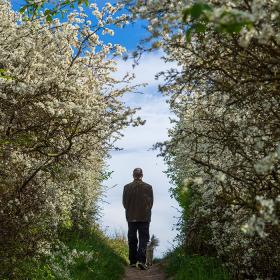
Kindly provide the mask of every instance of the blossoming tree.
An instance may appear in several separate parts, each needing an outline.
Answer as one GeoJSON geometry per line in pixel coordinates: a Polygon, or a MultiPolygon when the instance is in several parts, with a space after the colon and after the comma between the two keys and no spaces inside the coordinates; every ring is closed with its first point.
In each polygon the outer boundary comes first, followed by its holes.
{"type": "Polygon", "coordinates": [[[83,228],[94,221],[98,198],[102,190],[101,181],[106,175],[104,168],[104,161],[115,140],[120,137],[120,130],[130,124],[138,124],[139,120],[134,120],[132,116],[135,110],[128,107],[120,100],[123,94],[134,89],[126,85],[130,78],[125,76],[123,80],[117,80],[112,77],[112,73],[117,70],[114,58],[125,50],[120,45],[106,44],[100,38],[101,33],[113,35],[112,26],[123,26],[127,20],[127,15],[115,15],[121,6],[107,3],[101,10],[93,3],[89,8],[94,16],[92,22],[81,7],[69,14],[66,20],[55,19],[50,23],[44,14],[40,18],[26,21],[21,14],[12,10],[8,1],[0,0],[0,66],[2,70],[0,78],[0,171],[0,238],[1,272],[10,272],[9,277],[14,277],[15,265],[22,257],[48,253],[57,235],[57,230],[62,226],[83,228]]]}
{"type": "Polygon", "coordinates": [[[277,279],[279,272],[279,229],[280,175],[279,164],[280,154],[279,131],[280,41],[280,1],[265,0],[241,1],[167,1],[128,1],[134,15],[148,19],[153,49],[162,46],[167,61],[176,61],[180,67],[163,73],[166,83],[160,89],[170,96],[170,107],[177,116],[174,128],[169,131],[170,140],[160,145],[162,153],[169,167],[169,174],[176,186],[170,191],[179,201],[184,210],[182,228],[185,247],[188,252],[208,254],[220,257],[231,269],[236,279],[269,279],[277,279]]]}

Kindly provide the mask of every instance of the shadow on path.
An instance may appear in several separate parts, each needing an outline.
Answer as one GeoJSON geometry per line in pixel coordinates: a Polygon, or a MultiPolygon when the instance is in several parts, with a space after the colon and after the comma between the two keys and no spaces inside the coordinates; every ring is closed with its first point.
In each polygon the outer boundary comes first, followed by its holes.
{"type": "Polygon", "coordinates": [[[167,279],[160,264],[155,264],[149,269],[145,271],[146,270],[139,270],[136,268],[127,267],[125,273],[125,277],[122,279],[125,280],[167,280],[167,279]]]}

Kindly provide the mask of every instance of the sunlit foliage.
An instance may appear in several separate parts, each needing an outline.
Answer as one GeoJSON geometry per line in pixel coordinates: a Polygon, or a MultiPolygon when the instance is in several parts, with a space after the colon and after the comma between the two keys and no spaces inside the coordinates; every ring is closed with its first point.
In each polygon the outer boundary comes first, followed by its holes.
{"type": "Polygon", "coordinates": [[[130,78],[126,76],[121,82],[111,77],[117,69],[114,57],[120,55],[125,49],[119,45],[106,44],[100,39],[101,34],[114,34],[107,26],[121,26],[126,24],[126,15],[116,15],[120,7],[107,3],[101,10],[93,3],[89,8],[95,17],[92,23],[82,7],[69,13],[67,20],[54,20],[50,24],[46,16],[40,19],[26,20],[22,14],[13,11],[7,1],[0,0],[0,67],[4,73],[0,79],[0,205],[1,272],[10,279],[14,279],[18,262],[27,257],[36,257],[50,254],[54,248],[59,228],[63,227],[81,230],[90,226],[96,220],[97,204],[102,191],[101,182],[106,176],[104,172],[104,161],[115,140],[120,137],[119,130],[130,124],[138,125],[139,120],[133,120],[132,116],[135,110],[125,106],[120,99],[125,93],[134,89],[126,85],[130,78]]]}
{"type": "Polygon", "coordinates": [[[155,47],[163,47],[166,61],[176,61],[180,67],[161,74],[167,79],[161,90],[170,96],[170,107],[177,116],[174,128],[169,131],[170,140],[160,145],[162,153],[169,167],[168,173],[176,186],[170,192],[178,199],[183,209],[183,214],[181,228],[186,251],[190,253],[214,255],[220,257],[232,271],[235,279],[277,279],[280,272],[279,238],[280,166],[280,132],[279,123],[280,99],[279,95],[280,81],[280,1],[265,0],[241,1],[169,1],[133,1],[131,9],[135,15],[149,20],[150,39],[155,47]]]}

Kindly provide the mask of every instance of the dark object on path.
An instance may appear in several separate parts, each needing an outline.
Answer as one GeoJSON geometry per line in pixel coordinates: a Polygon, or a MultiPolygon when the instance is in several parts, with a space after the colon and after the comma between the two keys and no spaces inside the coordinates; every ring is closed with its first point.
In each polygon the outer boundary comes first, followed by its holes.
{"type": "Polygon", "coordinates": [[[155,247],[159,246],[159,239],[154,236],[156,235],[152,235],[151,239],[147,246],[146,253],[146,263],[148,267],[151,267],[153,263],[153,254],[155,247]]]}
{"type": "Polygon", "coordinates": [[[144,263],[140,262],[137,262],[136,267],[141,270],[148,270],[148,266],[144,263]]]}
{"type": "Polygon", "coordinates": [[[146,252],[147,244],[149,240],[149,227],[151,219],[151,210],[153,203],[153,193],[152,186],[142,181],[143,173],[142,168],[135,168],[133,172],[134,181],[124,186],[123,195],[123,205],[126,210],[126,217],[128,224],[128,233],[129,255],[130,264],[135,264],[138,262],[144,266],[146,262],[146,252]],[[137,233],[138,233],[139,239],[138,241],[137,233]]]}

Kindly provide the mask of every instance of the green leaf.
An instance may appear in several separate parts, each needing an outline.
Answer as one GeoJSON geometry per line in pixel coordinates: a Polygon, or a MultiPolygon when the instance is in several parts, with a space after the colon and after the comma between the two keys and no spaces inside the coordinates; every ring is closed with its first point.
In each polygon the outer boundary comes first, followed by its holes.
{"type": "Polygon", "coordinates": [[[22,15],[25,11],[26,11],[27,7],[26,5],[22,7],[21,7],[19,11],[22,15]]]}
{"type": "Polygon", "coordinates": [[[199,19],[203,14],[204,16],[205,11],[210,11],[213,9],[207,4],[202,3],[198,3],[191,6],[192,7],[186,8],[183,12],[183,21],[186,22],[189,15],[190,17],[191,15],[191,19],[194,20],[199,19]]]}
{"type": "Polygon", "coordinates": [[[8,80],[14,79],[10,76],[6,75],[7,70],[2,68],[0,70],[0,78],[8,80]]]}
{"type": "Polygon", "coordinates": [[[193,32],[192,28],[189,28],[186,32],[186,39],[189,44],[191,42],[192,30],[193,32]]]}
{"type": "Polygon", "coordinates": [[[45,17],[46,16],[51,14],[51,11],[48,9],[46,9],[44,13],[45,17]]]}
{"type": "MultiPolygon", "coordinates": [[[[248,27],[249,29],[252,28],[253,24],[253,23],[247,19],[238,19],[238,17],[236,15],[227,13],[231,16],[231,20],[229,22],[221,24],[216,28],[217,31],[229,33],[240,33],[240,32],[244,26],[248,27]]],[[[225,16],[224,14],[223,16],[225,16]]]]}
{"type": "Polygon", "coordinates": [[[6,74],[7,70],[2,68],[0,70],[0,76],[1,78],[6,77],[6,74]]]}
{"type": "Polygon", "coordinates": [[[183,10],[183,22],[186,22],[188,17],[190,14],[190,8],[187,8],[183,10]]]}
{"type": "Polygon", "coordinates": [[[67,11],[63,10],[61,12],[61,16],[63,20],[65,17],[65,13],[66,15],[67,11]]]}
{"type": "Polygon", "coordinates": [[[243,26],[243,24],[241,23],[232,23],[234,24],[229,24],[224,28],[226,32],[231,33],[239,33],[241,30],[243,26]]]}
{"type": "Polygon", "coordinates": [[[194,27],[195,31],[198,33],[204,33],[206,30],[206,25],[201,23],[196,23],[194,27]]]}
{"type": "Polygon", "coordinates": [[[48,16],[47,14],[46,21],[50,23],[51,21],[52,23],[52,16],[49,14],[48,16]]]}
{"type": "Polygon", "coordinates": [[[199,4],[194,4],[191,9],[190,13],[192,18],[195,19],[201,18],[199,17],[207,10],[211,10],[211,7],[209,5],[201,3],[197,3],[199,4]]]}

